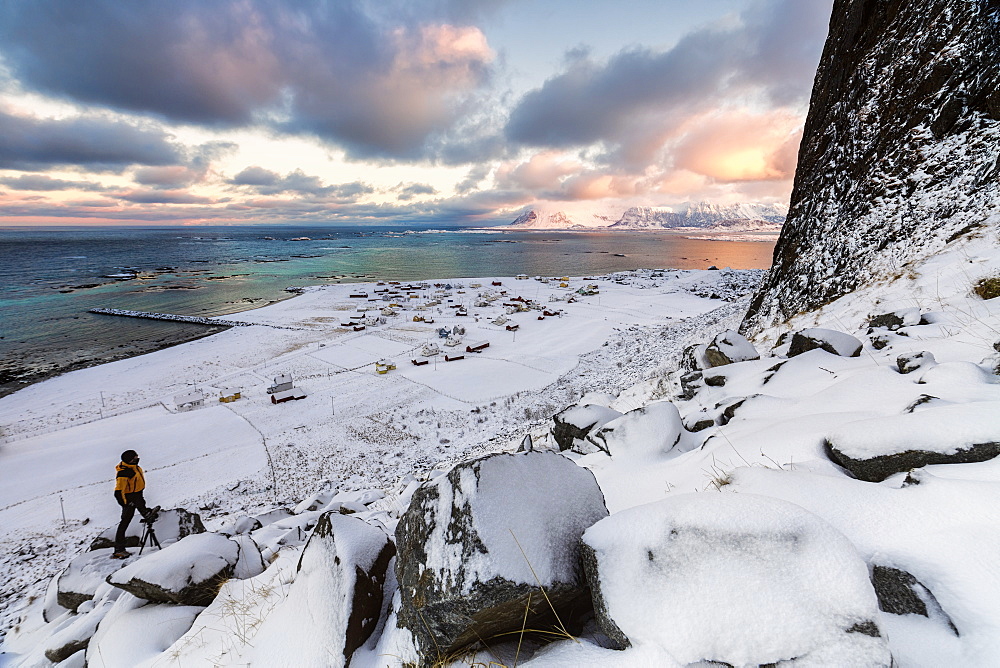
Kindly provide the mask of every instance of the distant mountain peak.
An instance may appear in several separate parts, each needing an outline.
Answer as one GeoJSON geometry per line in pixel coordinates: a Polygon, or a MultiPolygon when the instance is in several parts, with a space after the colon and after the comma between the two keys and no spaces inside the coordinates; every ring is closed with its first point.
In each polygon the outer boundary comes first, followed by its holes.
{"type": "Polygon", "coordinates": [[[746,229],[780,226],[787,214],[787,207],[775,204],[743,203],[725,205],[701,201],[686,203],[674,206],[629,206],[622,204],[602,205],[587,203],[575,206],[573,211],[555,208],[551,205],[539,204],[527,209],[511,223],[510,227],[526,229],[600,229],[633,230],[667,229],[683,227],[705,228],[719,226],[730,228],[736,226],[746,229]]]}

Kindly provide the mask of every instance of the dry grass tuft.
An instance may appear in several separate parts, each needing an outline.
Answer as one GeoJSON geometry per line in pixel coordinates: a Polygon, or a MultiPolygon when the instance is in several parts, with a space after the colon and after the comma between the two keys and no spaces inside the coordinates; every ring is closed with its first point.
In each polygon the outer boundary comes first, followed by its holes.
{"type": "Polygon", "coordinates": [[[976,282],[973,288],[973,292],[984,300],[992,299],[1000,296],[1000,276],[985,277],[976,282]]]}

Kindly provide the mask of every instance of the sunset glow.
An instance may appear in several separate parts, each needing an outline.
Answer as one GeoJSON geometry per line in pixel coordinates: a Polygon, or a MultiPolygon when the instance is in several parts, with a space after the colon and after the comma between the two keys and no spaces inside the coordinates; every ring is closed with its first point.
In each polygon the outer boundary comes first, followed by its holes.
{"type": "Polygon", "coordinates": [[[480,224],[509,222],[512,213],[534,202],[615,201],[644,206],[695,200],[784,202],[789,194],[800,130],[832,0],[711,0],[695,12],[683,3],[636,2],[613,12],[596,1],[569,8],[557,3],[413,3],[305,5],[296,10],[270,3],[80,4],[49,0],[4,6],[0,21],[0,225],[326,223],[480,224]]]}

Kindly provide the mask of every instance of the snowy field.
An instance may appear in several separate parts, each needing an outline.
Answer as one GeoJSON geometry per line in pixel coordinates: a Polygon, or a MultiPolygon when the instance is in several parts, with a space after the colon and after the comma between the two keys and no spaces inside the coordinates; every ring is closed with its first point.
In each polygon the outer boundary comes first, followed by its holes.
{"type": "MultiPolygon", "coordinates": [[[[122,643],[143,624],[159,624],[135,651],[129,665],[337,665],[330,630],[346,623],[329,605],[343,594],[322,552],[305,544],[323,511],[340,511],[393,535],[418,488],[431,486],[489,519],[478,529],[498,561],[447,557],[453,546],[439,536],[427,547],[450,569],[506,573],[525,570],[523,560],[555,539],[535,523],[553,507],[554,522],[572,513],[544,499],[573,497],[554,459],[592,471],[610,515],[583,532],[588,578],[599,578],[602,601],[596,618],[574,638],[523,644],[500,635],[477,654],[450,655],[441,665],[623,666],[748,665],[994,666],[1000,664],[1000,580],[993,565],[1000,546],[1000,457],[1000,299],[983,300],[972,291],[979,280],[1000,275],[1000,246],[993,230],[903,271],[892,281],[867,287],[745,342],[733,333],[747,302],[739,299],[760,276],[752,272],[637,272],[552,283],[485,278],[439,293],[432,284],[394,316],[375,311],[363,332],[341,326],[369,302],[348,296],[348,288],[309,289],[295,299],[239,316],[271,327],[236,328],[183,346],[53,379],[0,400],[6,438],[0,457],[8,624],[17,624],[3,644],[11,665],[48,666],[43,650],[70,647],[77,666],[84,656],[66,638],[89,639],[88,665],[122,666],[122,643]],[[199,511],[208,528],[259,547],[265,563],[231,578],[209,604],[151,604],[102,584],[74,616],[41,594],[50,577],[116,516],[109,475],[119,449],[137,448],[148,471],[150,501],[199,511]],[[457,477],[444,472],[470,455],[514,451],[527,434],[551,475],[551,490],[519,459],[489,475],[457,477]],[[284,372],[308,398],[274,406],[264,388],[284,372]],[[436,329],[465,327],[464,342],[490,341],[479,354],[445,346],[436,329]],[[213,406],[178,412],[172,397],[199,388],[213,406]],[[518,295],[562,316],[516,311],[518,295]],[[527,545],[512,545],[498,526],[517,526],[527,545]],[[238,386],[245,398],[222,405],[213,398],[238,386]],[[684,349],[712,342],[730,363],[711,362],[710,348],[684,349]],[[378,375],[374,366],[383,357],[398,368],[378,375]],[[421,354],[432,341],[443,351],[436,359],[421,354]],[[62,528],[58,496],[66,505],[68,525],[62,528]],[[53,472],[24,483],[40,466],[53,472]],[[413,321],[413,315],[433,316],[432,325],[413,321]]],[[[391,568],[376,632],[353,653],[352,666],[395,666],[416,658],[416,639],[404,626],[405,599],[391,568]]],[[[378,551],[367,537],[335,548],[342,558],[359,550],[366,569],[378,551]]],[[[546,581],[555,572],[535,557],[532,575],[546,581]]],[[[154,569],[150,559],[132,560],[126,568],[154,569]]]]}
{"type": "Polygon", "coordinates": [[[624,273],[618,281],[571,279],[565,289],[555,282],[492,277],[455,281],[450,291],[425,281],[417,299],[382,297],[401,286],[375,284],[323,286],[274,305],[226,318],[279,326],[238,327],[187,344],[60,376],[0,399],[0,527],[5,568],[3,597],[9,605],[15,592],[35,587],[65,558],[66,550],[117,521],[118,509],[111,496],[114,466],[123,449],[140,451],[148,482],[147,502],[165,507],[186,506],[207,517],[295,503],[328,484],[349,488],[393,485],[403,475],[426,470],[477,448],[500,448],[592,388],[610,383],[623,387],[651,369],[654,360],[633,360],[629,365],[608,356],[582,365],[580,361],[627,328],[650,329],[716,309],[725,302],[708,298],[714,290],[731,297],[750,288],[760,272],[736,273],[685,271],[624,273]],[[287,373],[308,397],[275,406],[266,390],[277,375],[287,373]],[[541,310],[507,313],[517,296],[562,314],[538,320],[541,310]],[[186,411],[176,408],[175,396],[203,391],[206,406],[186,411]],[[447,348],[437,330],[465,327],[462,345],[447,348]],[[375,321],[359,333],[341,324],[361,315],[375,321]],[[385,357],[398,367],[384,375],[375,374],[375,362],[385,357]],[[420,351],[426,342],[437,342],[443,354],[425,358],[420,351]],[[465,353],[465,344],[482,340],[491,344],[480,354],[465,353]],[[219,395],[240,388],[241,400],[220,404],[219,395]],[[737,285],[737,292],[710,287],[720,280],[737,285]],[[600,294],[581,296],[576,291],[596,283],[600,294]],[[401,303],[394,316],[380,315],[388,303],[401,303]],[[455,305],[466,305],[469,316],[454,316],[455,305]],[[444,354],[466,356],[462,361],[444,362],[444,354]],[[415,315],[435,318],[433,324],[412,321],[415,315]],[[274,464],[277,490],[273,489],[268,454],[274,464]],[[428,360],[430,364],[415,367],[410,360],[428,360]],[[508,320],[504,325],[491,324],[501,315],[508,320]],[[369,298],[349,298],[364,289],[369,298]],[[416,310],[432,300],[441,304],[416,310]]]}

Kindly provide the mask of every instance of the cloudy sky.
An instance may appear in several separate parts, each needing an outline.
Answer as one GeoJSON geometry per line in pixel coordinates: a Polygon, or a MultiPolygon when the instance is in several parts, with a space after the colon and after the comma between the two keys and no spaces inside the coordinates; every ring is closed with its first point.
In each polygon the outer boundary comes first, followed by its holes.
{"type": "Polygon", "coordinates": [[[508,222],[529,204],[571,208],[624,204],[667,205],[691,200],[787,202],[812,80],[827,30],[832,0],[341,0],[173,0],[169,2],[105,0],[0,0],[0,225],[350,223],[450,225],[508,222]]]}

